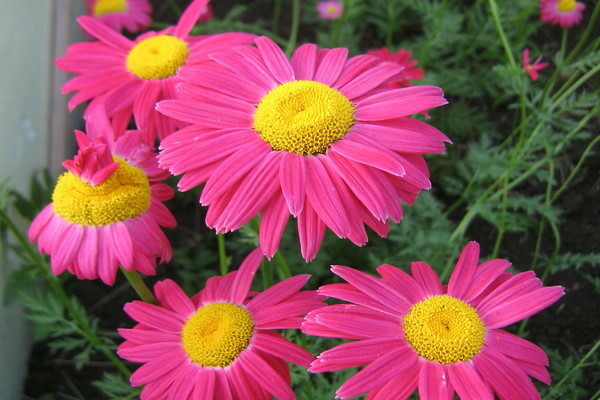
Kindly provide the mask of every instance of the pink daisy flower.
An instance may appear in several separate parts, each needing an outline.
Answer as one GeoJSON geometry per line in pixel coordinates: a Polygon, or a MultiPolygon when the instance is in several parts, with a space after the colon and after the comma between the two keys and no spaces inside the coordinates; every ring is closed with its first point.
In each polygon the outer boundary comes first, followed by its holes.
{"type": "Polygon", "coordinates": [[[423,79],[425,70],[418,68],[413,68],[418,64],[418,60],[411,60],[412,55],[412,51],[400,49],[395,53],[391,53],[387,48],[383,47],[375,50],[368,50],[367,53],[368,54],[378,57],[385,62],[393,62],[403,67],[402,77],[394,82],[390,82],[390,87],[405,87],[413,85],[411,81],[423,79]]]}
{"type": "Polygon", "coordinates": [[[141,400],[221,400],[225,399],[270,400],[274,396],[281,400],[296,398],[290,387],[289,368],[285,361],[307,367],[314,357],[304,349],[288,341],[273,329],[298,329],[303,315],[322,304],[322,298],[313,291],[299,291],[311,276],[300,275],[285,280],[260,293],[249,292],[252,281],[263,257],[260,251],[255,251],[247,257],[238,270],[221,277],[213,277],[208,280],[204,289],[190,298],[173,282],[168,280],[157,283],[154,288],[159,305],[135,301],[125,305],[125,311],[140,324],[131,329],[120,329],[119,333],[127,340],[118,347],[118,353],[123,359],[144,364],[131,377],[131,385],[136,386],[144,385],[141,394],[141,400]]]}
{"type": "Polygon", "coordinates": [[[125,29],[130,32],[136,32],[147,29],[151,22],[152,7],[148,0],[86,0],[87,14],[115,30],[118,31],[125,29]]]}
{"type": "Polygon", "coordinates": [[[530,62],[530,56],[528,48],[524,48],[522,52],[522,68],[528,73],[530,77],[533,81],[537,81],[539,77],[538,71],[545,68],[550,64],[547,63],[541,63],[542,58],[541,56],[536,59],[531,65],[530,62]]]}
{"type": "Polygon", "coordinates": [[[412,276],[391,265],[383,265],[378,268],[381,279],[345,266],[333,266],[332,271],[349,283],[325,285],[317,293],[355,303],[327,306],[308,313],[302,326],[303,332],[313,335],[354,340],[321,353],[308,369],[312,372],[322,372],[367,365],[342,385],[337,392],[337,397],[344,399],[368,393],[368,400],[404,400],[417,389],[421,399],[452,399],[455,392],[462,400],[494,400],[494,393],[503,400],[541,399],[529,376],[550,385],[550,377],[546,369],[548,358],[541,348],[517,336],[500,329],[530,316],[547,307],[564,295],[564,287],[544,287],[533,271],[513,275],[504,271],[511,265],[507,260],[495,259],[478,265],[479,245],[472,241],[463,249],[448,284],[443,286],[434,271],[424,262],[411,263],[412,276]]]}
{"type": "Polygon", "coordinates": [[[132,114],[139,129],[147,133],[146,142],[154,144],[156,134],[162,139],[176,129],[175,121],[155,111],[154,106],[157,101],[175,97],[175,85],[179,82],[178,74],[189,66],[200,63],[207,60],[207,54],[216,50],[226,49],[232,46],[251,42],[254,35],[243,33],[231,33],[194,37],[189,36],[190,31],[205,8],[209,0],[195,0],[182,15],[176,26],[162,31],[144,33],[132,41],[93,18],[84,16],[77,19],[84,30],[100,41],[74,44],[68,47],[66,55],[56,60],[56,67],[77,75],[62,86],[63,93],[77,91],[68,104],[70,111],[84,101],[92,100],[86,114],[99,105],[104,106],[118,133],[122,132],[130,122],[132,114]]]}
{"type": "Polygon", "coordinates": [[[75,131],[79,149],[74,159],[65,161],[63,165],[68,171],[60,176],[52,195],[53,202],[44,208],[32,222],[28,234],[30,241],[37,240],[40,253],[50,255],[52,272],[57,275],[67,270],[81,279],[99,279],[112,286],[120,264],[127,270],[136,270],[148,275],[155,275],[156,257],[163,263],[171,258],[171,247],[160,227],[174,227],[176,223],[172,215],[162,203],[172,197],[172,190],[168,185],[158,182],[169,175],[158,167],[153,149],[141,142],[141,132],[131,131],[115,140],[107,117],[96,113],[91,115],[86,127],[88,135],[80,131],[75,131]]]}
{"type": "Polygon", "coordinates": [[[559,25],[564,28],[569,28],[579,23],[583,19],[582,11],[587,7],[583,3],[572,0],[540,0],[541,21],[553,25],[559,25]]]}
{"type": "Polygon", "coordinates": [[[448,138],[438,130],[409,116],[447,103],[438,87],[426,86],[395,89],[383,88],[386,83],[397,78],[403,68],[391,63],[381,64],[376,57],[363,55],[347,59],[348,50],[344,48],[318,50],[314,44],[306,44],[298,48],[289,62],[279,47],[267,37],[256,38],[257,47],[239,46],[230,52],[210,54],[214,62],[181,71],[181,99],[159,102],[157,109],[169,116],[193,124],[162,140],[159,164],[174,174],[184,174],[178,185],[182,192],[206,182],[199,199],[202,205],[210,205],[206,217],[206,224],[220,233],[236,230],[260,212],[260,246],[267,257],[274,255],[290,214],[296,217],[302,255],[307,262],[316,256],[326,228],[360,246],[367,242],[365,223],[383,237],[388,233],[388,217],[398,223],[402,217],[401,201],[412,205],[420,191],[431,187],[422,153],[443,153],[448,138]]]}
{"type": "Polygon", "coordinates": [[[343,10],[343,5],[341,1],[332,0],[328,1],[322,1],[316,4],[316,9],[320,18],[326,20],[331,20],[338,19],[342,16],[343,10]]]}

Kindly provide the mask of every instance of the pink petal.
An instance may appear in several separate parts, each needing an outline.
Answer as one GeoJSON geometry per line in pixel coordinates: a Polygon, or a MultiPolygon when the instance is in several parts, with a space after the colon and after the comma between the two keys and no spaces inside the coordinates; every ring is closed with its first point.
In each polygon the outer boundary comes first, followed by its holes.
{"type": "Polygon", "coordinates": [[[133,386],[138,386],[143,385],[161,378],[164,375],[168,373],[187,361],[183,351],[175,351],[166,353],[159,357],[143,365],[132,374],[130,381],[133,386]]]}
{"type": "Polygon", "coordinates": [[[339,90],[354,79],[361,74],[366,71],[370,71],[374,68],[379,64],[378,58],[368,55],[359,55],[348,59],[340,76],[333,86],[335,88],[339,90]]]}
{"type": "Polygon", "coordinates": [[[415,304],[424,300],[429,296],[412,277],[400,269],[391,265],[384,264],[377,268],[377,272],[382,276],[383,280],[389,284],[393,288],[404,296],[409,303],[415,304]]]}
{"type": "Polygon", "coordinates": [[[393,63],[382,63],[358,75],[342,87],[339,88],[340,92],[350,99],[354,99],[367,93],[401,73],[402,67],[393,63]]]}
{"type": "Polygon", "coordinates": [[[298,216],[297,227],[302,256],[307,263],[315,258],[323,239],[325,231],[325,226],[322,220],[317,215],[309,202],[306,202],[303,209],[298,216]]]}
{"type": "Polygon", "coordinates": [[[511,266],[510,262],[502,259],[493,259],[485,262],[479,265],[476,270],[473,278],[469,287],[462,296],[462,299],[466,302],[470,302],[478,296],[499,276],[507,269],[511,266]]]}
{"type": "Polygon", "coordinates": [[[331,271],[364,293],[383,304],[395,310],[401,314],[408,312],[412,304],[399,292],[383,281],[361,271],[351,268],[343,266],[332,266],[331,271]]]}
{"type": "Polygon", "coordinates": [[[254,53],[257,49],[245,46],[240,48],[237,47],[233,49],[236,52],[228,52],[214,53],[210,55],[211,59],[231,70],[235,74],[243,76],[250,80],[264,90],[264,95],[278,85],[278,84],[263,64],[254,53]]]}
{"type": "Polygon", "coordinates": [[[402,332],[400,321],[400,317],[393,317],[361,306],[349,304],[338,304],[318,309],[310,313],[309,316],[318,323],[329,328],[344,333],[346,338],[363,339],[387,337],[389,338],[402,337],[402,332]]]}
{"type": "Polygon", "coordinates": [[[348,54],[348,49],[344,48],[334,48],[326,51],[325,55],[321,58],[313,79],[315,81],[323,83],[330,86],[333,85],[338,78],[344,67],[348,54]]]}
{"type": "Polygon", "coordinates": [[[310,43],[300,45],[292,55],[291,62],[292,68],[294,69],[296,78],[298,80],[313,80],[314,74],[316,68],[317,50],[317,45],[310,43]]]}
{"type": "Polygon", "coordinates": [[[145,80],[137,93],[133,107],[133,112],[135,119],[135,121],[139,129],[143,130],[148,128],[148,121],[150,113],[154,111],[156,103],[159,99],[161,92],[161,84],[155,80],[145,80]]]}
{"type": "Polygon", "coordinates": [[[506,302],[491,309],[487,312],[480,314],[485,324],[488,329],[500,328],[521,320],[530,316],[540,311],[554,303],[565,294],[563,286],[554,286],[552,287],[544,287],[506,302]]]}
{"type": "Polygon", "coordinates": [[[244,351],[236,360],[244,370],[264,388],[280,400],[293,400],[295,397],[288,383],[284,381],[282,377],[260,356],[256,352],[248,351],[244,351]]]}
{"type": "Polygon", "coordinates": [[[91,17],[85,16],[80,16],[76,20],[84,30],[92,36],[93,36],[105,43],[117,49],[128,52],[133,47],[133,43],[128,39],[102,23],[91,17]]]}
{"type": "Polygon", "coordinates": [[[425,292],[427,296],[431,296],[438,295],[442,294],[442,286],[438,276],[429,265],[423,262],[411,262],[411,270],[412,276],[421,286],[425,292]]]}
{"type": "Polygon", "coordinates": [[[369,143],[370,141],[366,138],[361,140],[357,136],[355,141],[352,135],[348,135],[344,140],[340,140],[334,143],[330,147],[331,151],[335,151],[347,158],[363,164],[377,168],[397,176],[405,176],[405,170],[402,165],[398,156],[392,152],[373,143],[369,143]]]}
{"type": "Polygon", "coordinates": [[[346,237],[349,232],[348,218],[345,212],[345,208],[335,190],[335,187],[329,178],[328,174],[320,159],[314,156],[306,157],[307,175],[307,179],[306,196],[312,207],[323,222],[337,235],[342,238],[346,237]]]}
{"type": "Polygon", "coordinates": [[[276,44],[266,36],[256,37],[255,42],[265,64],[277,81],[284,83],[294,80],[295,78],[293,69],[284,53],[277,44],[276,44]]]}
{"type": "Polygon", "coordinates": [[[378,358],[353,376],[340,387],[336,393],[340,398],[346,398],[356,396],[381,387],[391,379],[402,373],[406,369],[412,366],[418,359],[414,350],[408,347],[397,348],[378,358]]]}
{"type": "Polygon", "coordinates": [[[309,371],[315,373],[325,372],[361,366],[370,363],[396,349],[407,346],[403,340],[386,338],[375,338],[349,342],[339,345],[321,353],[311,365],[309,371]]]}
{"type": "Polygon", "coordinates": [[[213,400],[215,395],[215,386],[216,376],[219,372],[215,369],[209,368],[202,368],[196,378],[194,390],[192,396],[189,400],[213,400]]]}
{"type": "Polygon", "coordinates": [[[297,217],[304,205],[307,175],[306,169],[305,158],[300,154],[288,152],[284,152],[281,161],[279,172],[279,180],[283,195],[288,205],[289,210],[291,214],[297,217]]]}
{"type": "Polygon", "coordinates": [[[449,381],[445,367],[441,364],[423,359],[420,359],[421,367],[419,377],[418,390],[420,399],[425,400],[451,400],[452,387],[449,385],[449,381]]]}
{"type": "Polygon", "coordinates": [[[460,398],[466,400],[494,400],[494,396],[490,388],[482,379],[478,372],[474,367],[472,362],[458,362],[447,366],[448,375],[450,383],[460,398]]]}
{"type": "Polygon", "coordinates": [[[190,32],[193,27],[197,22],[201,14],[206,7],[210,0],[194,0],[187,8],[180,17],[178,22],[172,35],[179,38],[185,38],[190,32]]]}
{"type": "Polygon", "coordinates": [[[511,358],[526,361],[530,363],[537,364],[545,366],[549,365],[549,359],[545,352],[538,346],[518,336],[502,330],[496,329],[492,329],[488,331],[486,338],[486,345],[511,358]]]}
{"type": "Polygon", "coordinates": [[[255,312],[260,311],[262,308],[282,302],[293,294],[299,291],[306,283],[310,279],[310,275],[306,274],[294,276],[278,283],[258,294],[258,295],[248,302],[246,306],[250,312],[255,312]]]}
{"type": "Polygon", "coordinates": [[[392,126],[384,126],[372,123],[362,123],[357,125],[353,128],[353,132],[367,137],[373,140],[392,151],[406,153],[442,153],[446,150],[443,141],[436,137],[433,137],[421,132],[417,132],[392,126]]]}
{"type": "Polygon", "coordinates": [[[337,284],[331,284],[322,286],[318,289],[318,293],[324,296],[331,297],[367,307],[374,310],[391,315],[397,315],[397,311],[390,308],[387,304],[383,304],[375,299],[359,290],[350,284],[344,283],[339,283],[337,284]]]}
{"type": "Polygon", "coordinates": [[[133,319],[143,324],[160,331],[169,333],[180,334],[183,326],[184,318],[179,314],[159,306],[139,301],[134,301],[126,304],[124,307],[125,312],[133,319]]]}
{"type": "Polygon", "coordinates": [[[263,259],[263,255],[260,249],[254,249],[244,260],[240,266],[234,280],[231,288],[229,297],[231,302],[237,304],[242,304],[248,295],[249,290],[256,273],[263,259]]]}
{"type": "Polygon", "coordinates": [[[281,193],[276,193],[266,205],[262,212],[259,229],[259,242],[263,253],[269,260],[273,257],[278,247],[289,217],[289,210],[281,193]]]}
{"type": "Polygon", "coordinates": [[[160,305],[185,317],[190,315],[196,311],[196,308],[190,299],[180,287],[176,283],[169,279],[157,282],[154,287],[154,291],[156,296],[159,301],[160,305]]]}
{"type": "Polygon", "coordinates": [[[461,252],[453,272],[449,280],[447,294],[454,297],[461,299],[465,292],[467,292],[469,288],[479,260],[479,243],[472,241],[467,244],[461,252]]]}
{"type": "Polygon", "coordinates": [[[300,366],[308,367],[315,358],[310,353],[301,347],[289,341],[279,334],[271,331],[263,331],[254,335],[252,342],[252,345],[264,352],[300,366]]]}
{"type": "Polygon", "coordinates": [[[526,400],[541,399],[540,395],[531,381],[523,371],[515,365],[516,364],[503,355],[489,348],[488,350],[477,355],[473,360],[476,368],[480,373],[483,379],[490,385],[500,398],[515,400],[526,400]]]}
{"type": "Polygon", "coordinates": [[[399,92],[409,88],[403,88],[399,89],[394,89],[378,94],[371,96],[366,99],[359,102],[356,107],[355,118],[360,121],[376,121],[403,117],[417,113],[424,112],[432,108],[441,106],[448,103],[441,94],[437,95],[420,95],[414,94],[410,96],[403,95],[399,92]]]}
{"type": "Polygon", "coordinates": [[[419,363],[415,363],[410,367],[406,368],[402,373],[391,379],[382,387],[369,393],[366,400],[388,400],[392,399],[397,400],[404,400],[410,396],[414,392],[418,385],[418,379],[421,367],[419,363]]]}

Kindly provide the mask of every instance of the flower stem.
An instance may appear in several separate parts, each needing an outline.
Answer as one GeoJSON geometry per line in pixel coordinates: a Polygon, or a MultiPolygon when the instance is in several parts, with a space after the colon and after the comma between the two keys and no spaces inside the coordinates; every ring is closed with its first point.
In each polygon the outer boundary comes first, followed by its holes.
{"type": "Polygon", "coordinates": [[[286,49],[286,55],[289,57],[294,50],[296,46],[298,32],[299,28],[300,16],[300,0],[293,0],[292,18],[292,22],[289,39],[286,49]]]}
{"type": "Polygon", "coordinates": [[[222,276],[224,276],[228,273],[229,262],[228,258],[226,254],[226,249],[225,238],[223,234],[217,234],[218,244],[218,250],[220,266],[220,272],[222,276]]]}
{"type": "Polygon", "coordinates": [[[506,53],[508,59],[511,66],[514,70],[518,70],[515,60],[513,56],[512,51],[505,34],[502,26],[498,10],[495,0],[488,0],[493,19],[501,41],[506,53]]]}
{"type": "Polygon", "coordinates": [[[292,275],[287,262],[283,255],[279,251],[274,254],[274,260],[278,268],[279,273],[281,280],[286,279],[291,277],[292,275]]]}
{"type": "Polygon", "coordinates": [[[122,272],[128,281],[140,298],[142,300],[147,303],[158,304],[158,302],[156,298],[141,277],[137,271],[131,271],[124,269],[126,268],[121,267],[122,272]]]}
{"type": "Polygon", "coordinates": [[[275,34],[277,34],[279,29],[279,23],[281,12],[281,10],[282,0],[275,0],[275,3],[273,9],[273,15],[272,20],[271,31],[275,34]]]}

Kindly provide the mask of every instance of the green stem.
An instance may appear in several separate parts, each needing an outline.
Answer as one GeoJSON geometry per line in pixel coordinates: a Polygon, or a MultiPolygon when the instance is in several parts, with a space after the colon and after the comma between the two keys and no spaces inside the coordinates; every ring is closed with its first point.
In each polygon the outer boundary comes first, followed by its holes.
{"type": "Polygon", "coordinates": [[[95,347],[99,349],[113,364],[122,373],[127,377],[131,375],[130,371],[114,353],[110,350],[105,345],[91,328],[80,318],[78,313],[73,307],[71,301],[55,276],[50,273],[49,267],[44,257],[34,250],[29,242],[5,212],[4,210],[0,209],[0,220],[4,223],[14,236],[22,249],[26,252],[32,263],[37,267],[56,297],[59,299],[76,324],[80,333],[95,347]]]}
{"type": "Polygon", "coordinates": [[[339,45],[339,39],[341,30],[342,22],[342,18],[338,18],[337,20],[333,21],[333,28],[332,43],[332,47],[338,47],[339,45]]]}
{"type": "Polygon", "coordinates": [[[600,339],[594,345],[568,373],[564,375],[560,381],[554,386],[550,392],[546,394],[545,398],[550,399],[553,395],[564,382],[576,371],[585,363],[587,359],[591,357],[594,353],[600,346],[600,339]]]}
{"type": "Polygon", "coordinates": [[[565,64],[568,64],[578,53],[581,49],[587,42],[588,37],[592,33],[596,26],[596,21],[600,12],[600,2],[596,2],[594,9],[590,18],[587,26],[583,34],[579,38],[577,43],[569,55],[565,58],[565,64]]]}
{"type": "Polygon", "coordinates": [[[263,286],[263,290],[267,289],[273,285],[273,274],[272,265],[271,263],[267,261],[263,261],[261,266],[260,269],[262,276],[263,286]]]}
{"type": "Polygon", "coordinates": [[[282,0],[275,0],[275,5],[274,3],[272,22],[271,29],[274,34],[277,34],[279,29],[279,24],[281,12],[282,2],[282,0]]]}
{"type": "Polygon", "coordinates": [[[137,271],[130,271],[122,267],[120,269],[130,284],[138,295],[142,301],[154,304],[158,304],[157,300],[149,288],[143,280],[140,275],[137,271]]]}
{"type": "Polygon", "coordinates": [[[505,51],[508,59],[511,66],[514,70],[518,70],[518,68],[512,53],[512,51],[505,34],[501,22],[500,17],[497,6],[495,0],[488,0],[493,19],[501,41],[505,51]]]}
{"type": "Polygon", "coordinates": [[[229,263],[226,253],[226,249],[225,238],[223,234],[217,234],[218,244],[218,250],[220,266],[220,272],[222,276],[226,275],[228,271],[229,263]]]}
{"type": "Polygon", "coordinates": [[[286,49],[286,55],[289,57],[295,49],[296,45],[298,32],[299,28],[300,18],[300,0],[293,0],[292,19],[292,23],[288,43],[286,49]]]}
{"type": "Polygon", "coordinates": [[[278,268],[279,274],[282,280],[285,279],[290,278],[292,275],[288,264],[286,260],[280,251],[276,252],[274,256],[274,260],[278,268]]]}

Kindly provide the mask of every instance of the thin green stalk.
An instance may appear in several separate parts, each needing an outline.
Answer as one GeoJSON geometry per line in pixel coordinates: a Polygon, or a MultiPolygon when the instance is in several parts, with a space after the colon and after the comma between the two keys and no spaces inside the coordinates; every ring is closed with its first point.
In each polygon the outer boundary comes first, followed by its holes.
{"type": "Polygon", "coordinates": [[[261,266],[260,269],[262,275],[263,289],[264,290],[265,290],[272,286],[274,281],[273,276],[273,272],[272,265],[271,263],[267,261],[263,261],[261,266]]]}
{"type": "Polygon", "coordinates": [[[514,70],[518,70],[518,68],[512,53],[512,51],[505,34],[501,22],[500,17],[497,6],[495,0],[488,0],[493,19],[501,41],[505,51],[508,59],[511,66],[514,70]]]}
{"type": "Polygon", "coordinates": [[[288,264],[285,258],[281,253],[282,252],[277,251],[274,256],[274,260],[278,268],[278,270],[281,280],[286,279],[291,277],[292,275],[288,264]]]}
{"type": "Polygon", "coordinates": [[[271,29],[274,34],[277,34],[279,29],[280,16],[281,14],[282,0],[275,0],[275,3],[273,9],[273,15],[272,20],[271,29]]]}
{"type": "Polygon", "coordinates": [[[157,300],[149,288],[143,280],[140,275],[137,271],[129,271],[122,267],[120,269],[132,287],[138,295],[142,301],[154,304],[158,304],[157,300]]]}
{"type": "Polygon", "coordinates": [[[508,191],[506,187],[509,180],[509,175],[503,180],[502,191],[502,205],[500,221],[496,238],[492,254],[492,258],[497,258],[499,251],[503,238],[505,231],[505,227],[507,211],[508,195],[508,191]]]}
{"type": "Polygon", "coordinates": [[[550,399],[553,395],[563,383],[567,381],[567,379],[585,363],[587,359],[591,357],[596,351],[600,345],[600,339],[594,345],[568,373],[564,375],[560,381],[546,394],[545,398],[550,399]]]}
{"type": "Polygon", "coordinates": [[[295,49],[296,45],[299,27],[300,19],[300,0],[293,0],[292,19],[292,23],[288,43],[286,49],[286,55],[289,57],[295,49]]]}
{"type": "Polygon", "coordinates": [[[583,163],[593,148],[600,140],[600,136],[596,136],[588,145],[582,154],[582,155],[575,166],[572,170],[567,178],[563,183],[556,191],[552,196],[551,201],[554,202],[564,191],[568,187],[583,164],[583,163]]]}
{"type": "Polygon", "coordinates": [[[339,45],[341,28],[342,24],[343,18],[339,18],[334,21],[333,22],[332,43],[332,47],[338,47],[339,45]]]}
{"type": "Polygon", "coordinates": [[[114,353],[110,351],[95,333],[79,316],[77,312],[73,307],[71,301],[55,276],[50,273],[49,267],[44,257],[32,248],[31,244],[20,231],[4,210],[0,209],[0,219],[6,226],[16,239],[20,246],[26,253],[32,262],[37,267],[56,297],[59,299],[76,324],[80,333],[95,347],[99,349],[113,364],[117,369],[127,377],[131,375],[130,371],[114,353]]]}
{"type": "Polygon", "coordinates": [[[225,238],[223,234],[217,234],[218,244],[218,250],[220,266],[220,272],[222,276],[226,275],[228,271],[229,264],[226,252],[225,238]]]}

